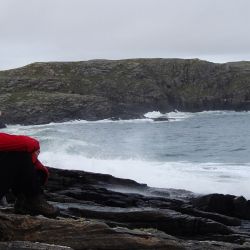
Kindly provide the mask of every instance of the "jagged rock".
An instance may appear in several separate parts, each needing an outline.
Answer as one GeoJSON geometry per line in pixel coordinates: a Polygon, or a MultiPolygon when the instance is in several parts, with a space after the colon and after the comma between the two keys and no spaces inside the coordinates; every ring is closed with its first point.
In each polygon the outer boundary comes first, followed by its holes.
{"type": "Polygon", "coordinates": [[[104,223],[85,220],[84,219],[78,220],[67,219],[61,220],[55,220],[44,218],[19,215],[8,215],[0,213],[0,241],[26,241],[37,242],[68,246],[76,250],[94,249],[103,250],[110,250],[114,249],[116,250],[135,249],[139,250],[154,249],[170,249],[177,250],[186,249],[177,240],[169,239],[167,240],[155,237],[149,233],[135,232],[123,229],[122,233],[118,230],[110,228],[104,223]]]}
{"type": "Polygon", "coordinates": [[[224,225],[211,220],[205,219],[198,217],[194,217],[179,213],[172,210],[164,209],[166,210],[150,210],[142,209],[131,211],[127,209],[119,209],[118,211],[114,208],[105,209],[101,208],[93,210],[94,209],[82,209],[71,207],[69,209],[73,214],[78,216],[83,217],[98,219],[104,220],[107,224],[113,225],[117,224],[120,226],[131,228],[152,228],[152,227],[156,229],[172,235],[189,237],[187,236],[208,235],[217,234],[226,235],[234,232],[224,225]]]}
{"type": "Polygon", "coordinates": [[[232,195],[214,194],[210,194],[195,199],[193,200],[193,204],[198,208],[205,211],[218,213],[234,217],[238,217],[238,218],[250,220],[250,201],[241,196],[239,197],[232,195]]]}
{"type": "Polygon", "coordinates": [[[210,212],[207,212],[201,211],[189,205],[187,206],[185,205],[178,208],[176,208],[176,210],[186,214],[193,215],[193,216],[205,218],[210,219],[228,226],[240,226],[241,224],[241,220],[237,218],[232,217],[219,214],[210,212]]]}
{"type": "MultiPolygon", "coordinates": [[[[0,241],[27,241],[68,246],[74,249],[108,250],[143,249],[219,249],[248,249],[250,240],[250,220],[242,220],[214,212],[201,211],[194,204],[203,197],[198,198],[190,192],[182,190],[151,188],[144,184],[140,184],[130,180],[122,179],[107,175],[77,171],[50,169],[50,178],[45,194],[48,200],[61,209],[61,217],[55,220],[42,217],[14,215],[12,205],[0,211],[0,241]]],[[[7,199],[10,204],[14,202],[13,196],[8,194],[7,199]]],[[[239,197],[235,202],[240,204],[245,200],[239,197]]]]}
{"type": "Polygon", "coordinates": [[[227,239],[231,241],[238,240],[240,237],[236,240],[235,236],[231,237],[232,231],[226,226],[240,226],[241,223],[239,219],[234,218],[216,213],[202,211],[194,208],[190,202],[194,195],[183,190],[163,189],[155,189],[142,184],[106,175],[76,171],[50,169],[51,177],[48,187],[48,198],[60,206],[64,213],[70,216],[84,217],[101,220],[110,225],[117,225],[132,228],[148,228],[154,226],[154,228],[176,236],[205,235],[209,234],[212,239],[214,234],[224,236],[220,238],[226,239],[225,235],[229,235],[227,239]],[[63,190],[59,187],[65,186],[63,190]],[[184,198],[181,194],[185,194],[184,198]]]}
{"type": "Polygon", "coordinates": [[[161,117],[157,118],[153,118],[153,121],[168,121],[170,120],[166,117],[161,117]]]}
{"type": "Polygon", "coordinates": [[[37,243],[25,241],[14,241],[12,242],[0,242],[0,250],[73,250],[72,248],[63,246],[54,245],[42,243],[35,242],[37,243]]]}
{"type": "Polygon", "coordinates": [[[142,118],[146,112],[153,111],[167,112],[176,110],[192,112],[206,110],[250,110],[250,62],[245,62],[218,64],[195,59],[131,59],[129,60],[96,60],[81,62],[72,62],[34,63],[21,68],[4,71],[0,71],[0,108],[4,111],[6,124],[37,124],[53,122],[61,122],[76,119],[96,120],[109,118],[118,119],[125,119],[142,118]]]}

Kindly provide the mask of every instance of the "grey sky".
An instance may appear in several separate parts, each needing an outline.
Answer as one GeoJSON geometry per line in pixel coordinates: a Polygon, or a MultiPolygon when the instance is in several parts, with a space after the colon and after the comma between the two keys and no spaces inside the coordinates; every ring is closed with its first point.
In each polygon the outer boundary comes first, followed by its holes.
{"type": "Polygon", "coordinates": [[[238,60],[250,60],[250,0],[0,0],[0,69],[12,68],[37,61],[57,61],[84,60],[100,58],[113,59],[148,57],[156,57],[167,58],[171,57],[190,58],[196,57],[218,62],[238,60]]]}

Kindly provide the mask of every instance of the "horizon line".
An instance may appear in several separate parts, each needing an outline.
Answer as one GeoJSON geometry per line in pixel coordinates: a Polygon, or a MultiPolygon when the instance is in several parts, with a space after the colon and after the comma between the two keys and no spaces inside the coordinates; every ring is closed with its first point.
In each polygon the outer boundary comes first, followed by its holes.
{"type": "Polygon", "coordinates": [[[216,61],[208,60],[203,58],[193,57],[182,57],[184,58],[178,57],[131,57],[131,58],[111,59],[102,58],[98,58],[82,60],[61,60],[35,61],[28,63],[23,64],[19,66],[13,67],[0,68],[0,71],[5,71],[17,69],[25,67],[33,64],[46,63],[77,63],[82,62],[101,61],[117,61],[136,60],[195,60],[204,61],[209,63],[220,64],[234,63],[245,62],[250,62],[250,58],[249,60],[241,59],[243,60],[227,61],[219,62],[215,60],[216,61]]]}

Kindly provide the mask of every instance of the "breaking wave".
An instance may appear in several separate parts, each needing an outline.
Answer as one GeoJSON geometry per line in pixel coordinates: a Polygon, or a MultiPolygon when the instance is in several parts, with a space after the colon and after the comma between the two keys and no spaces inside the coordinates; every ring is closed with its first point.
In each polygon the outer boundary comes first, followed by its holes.
{"type": "Polygon", "coordinates": [[[132,179],[138,182],[147,184],[152,187],[167,188],[184,189],[202,194],[218,192],[226,194],[242,195],[243,194],[250,200],[249,179],[250,181],[250,164],[238,165],[229,165],[218,163],[204,163],[182,162],[155,162],[136,159],[107,159],[89,158],[81,155],[58,152],[45,152],[41,154],[41,159],[47,164],[51,166],[56,166],[63,169],[67,169],[82,170],[99,173],[110,174],[117,177],[132,179]]]}
{"type": "Polygon", "coordinates": [[[67,169],[75,169],[109,174],[122,178],[129,178],[155,187],[184,189],[199,193],[211,193],[216,192],[243,195],[250,199],[249,181],[250,177],[250,158],[249,154],[250,144],[249,112],[219,111],[207,111],[195,113],[181,112],[172,112],[163,114],[158,111],[154,111],[145,114],[145,119],[124,120],[76,121],[30,126],[14,125],[2,130],[14,134],[25,134],[39,139],[41,143],[41,152],[40,159],[46,164],[52,167],[67,169]],[[154,118],[167,117],[170,122],[163,121],[155,122],[154,118]]]}

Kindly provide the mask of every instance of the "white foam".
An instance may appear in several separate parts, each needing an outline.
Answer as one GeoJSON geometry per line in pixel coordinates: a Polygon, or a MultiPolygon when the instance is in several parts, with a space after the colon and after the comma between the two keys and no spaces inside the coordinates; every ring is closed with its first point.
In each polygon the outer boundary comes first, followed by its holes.
{"type": "MultiPolygon", "coordinates": [[[[153,111],[144,114],[145,118],[135,119],[129,119],[125,120],[119,119],[118,120],[106,119],[93,121],[81,120],[73,120],[65,122],[57,122],[59,123],[52,122],[47,124],[33,125],[25,125],[25,126],[17,124],[18,125],[7,125],[7,128],[2,130],[3,131],[5,130],[11,133],[17,133],[24,132],[31,129],[40,129],[42,128],[47,129],[53,127],[58,127],[58,125],[74,125],[83,124],[114,123],[138,123],[153,122],[153,118],[154,119],[162,117],[165,117],[170,119],[170,121],[180,121],[191,117],[198,113],[183,112],[175,111],[167,113],[164,114],[158,111],[153,111]]],[[[201,114],[204,113],[204,114],[209,112],[205,111],[204,112],[200,112],[201,114]]]]}
{"type": "MultiPolygon", "coordinates": [[[[166,115],[174,121],[182,121],[186,119],[190,119],[196,116],[213,115],[235,115],[250,114],[250,112],[207,111],[196,113],[173,112],[162,114],[157,110],[148,115],[145,119],[125,120],[114,121],[108,120],[104,120],[92,122],[84,121],[74,121],[62,123],[52,123],[44,125],[34,126],[10,126],[2,131],[4,131],[15,134],[26,134],[40,139],[41,143],[42,153],[40,157],[43,162],[52,167],[67,169],[74,169],[111,174],[118,177],[133,179],[142,183],[146,183],[151,186],[166,188],[173,188],[184,189],[199,193],[210,193],[214,192],[227,193],[238,195],[243,195],[250,199],[250,191],[249,187],[250,173],[250,164],[240,165],[213,163],[175,162],[159,162],[148,161],[141,159],[120,159],[98,158],[95,153],[95,158],[90,158],[85,151],[92,142],[81,139],[76,137],[72,138],[70,132],[78,133],[74,125],[78,124],[105,123],[138,123],[153,122],[152,119],[166,115]]],[[[91,150],[96,148],[93,146],[91,150]]]]}
{"type": "Polygon", "coordinates": [[[23,131],[36,128],[38,129],[43,128],[47,128],[56,127],[59,125],[69,125],[88,124],[94,124],[117,123],[121,123],[119,124],[128,123],[136,123],[153,122],[152,119],[146,118],[142,118],[140,119],[130,119],[126,120],[118,119],[119,120],[106,119],[94,121],[80,120],[73,120],[65,122],[53,123],[44,124],[38,125],[25,125],[27,126],[19,125],[7,125],[7,128],[3,129],[2,131],[6,130],[6,131],[14,133],[20,133],[20,131],[23,131]]]}
{"type": "Polygon", "coordinates": [[[61,122],[57,123],[53,122],[47,124],[35,125],[25,125],[27,126],[19,125],[7,125],[7,128],[0,130],[3,131],[7,131],[7,132],[20,134],[20,132],[22,132],[29,131],[31,129],[49,128],[54,127],[58,127],[58,125],[71,125],[84,124],[107,123],[138,123],[153,122],[153,119],[164,117],[169,118],[169,121],[182,121],[189,118],[197,116],[208,115],[243,115],[247,114],[250,115],[250,111],[244,111],[240,112],[234,111],[226,111],[220,110],[210,111],[194,112],[196,113],[186,112],[181,112],[177,110],[170,112],[166,113],[162,113],[158,111],[154,111],[145,113],[144,116],[146,118],[138,119],[131,119],[125,120],[117,119],[119,120],[106,119],[94,121],[80,120],[73,120],[65,122],[61,122]]]}
{"type": "Polygon", "coordinates": [[[197,114],[201,115],[205,114],[220,115],[243,115],[248,114],[249,116],[250,112],[250,111],[238,111],[222,110],[215,110],[213,111],[209,110],[207,111],[203,111],[195,113],[193,114],[197,114]]]}
{"type": "Polygon", "coordinates": [[[144,114],[145,117],[151,119],[153,119],[158,118],[163,116],[163,114],[161,112],[157,111],[151,111],[153,112],[148,112],[144,114]]]}
{"type": "Polygon", "coordinates": [[[169,121],[180,121],[190,118],[194,116],[194,113],[184,112],[180,112],[176,111],[178,112],[171,112],[167,113],[167,117],[171,120],[169,121]]]}
{"type": "Polygon", "coordinates": [[[174,111],[166,113],[162,113],[158,111],[154,111],[150,112],[144,114],[145,117],[149,119],[155,119],[159,118],[164,117],[168,118],[170,122],[177,121],[182,121],[192,117],[208,115],[219,115],[217,116],[224,115],[241,115],[250,114],[250,111],[236,112],[238,111],[226,111],[222,110],[208,111],[194,112],[196,113],[186,112],[181,112],[177,110],[174,111]]]}
{"type": "Polygon", "coordinates": [[[176,110],[176,111],[166,113],[162,113],[158,111],[154,111],[144,114],[145,117],[151,119],[164,118],[168,118],[170,122],[171,121],[181,121],[183,120],[191,117],[194,116],[194,113],[184,112],[180,112],[176,110]]]}
{"type": "Polygon", "coordinates": [[[249,181],[250,177],[250,172],[249,170],[250,164],[246,165],[228,165],[216,163],[202,163],[180,162],[153,162],[134,159],[129,159],[125,160],[119,159],[107,159],[89,158],[81,155],[63,154],[60,152],[45,152],[41,154],[41,158],[47,165],[64,169],[68,169],[83,170],[93,172],[109,174],[118,177],[132,179],[141,183],[145,183],[150,186],[162,188],[169,188],[184,189],[203,194],[218,192],[226,194],[243,195],[249,199],[250,199],[249,181]]]}

